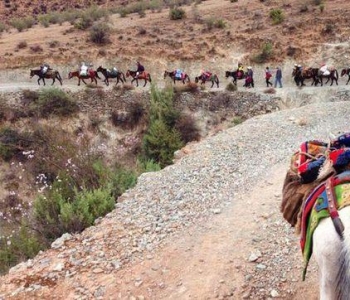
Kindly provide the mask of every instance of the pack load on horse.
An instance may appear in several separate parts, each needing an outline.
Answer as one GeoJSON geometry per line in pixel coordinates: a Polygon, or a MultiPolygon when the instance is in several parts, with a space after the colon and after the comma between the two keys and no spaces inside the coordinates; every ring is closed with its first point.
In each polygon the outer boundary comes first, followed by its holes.
{"type": "Polygon", "coordinates": [[[96,72],[100,72],[104,75],[105,79],[103,80],[108,87],[109,83],[109,78],[116,78],[117,80],[116,84],[120,83],[118,82],[125,83],[126,81],[126,79],[124,73],[120,71],[115,67],[113,67],[110,69],[103,68],[102,66],[99,66],[96,71],[96,72]]]}
{"type": "Polygon", "coordinates": [[[300,244],[304,260],[303,281],[305,278],[306,272],[311,255],[313,254],[319,266],[320,278],[320,293],[321,299],[349,299],[350,291],[350,171],[350,133],[344,133],[328,142],[313,140],[302,143],[299,150],[292,156],[291,163],[283,185],[281,211],[284,217],[300,234],[300,244]]]}
{"type": "Polygon", "coordinates": [[[173,80],[173,81],[175,85],[176,81],[182,81],[184,85],[186,82],[190,82],[190,77],[184,72],[180,69],[177,69],[173,71],[166,71],[165,69],[164,76],[164,80],[167,76],[173,80]]]}
{"type": "Polygon", "coordinates": [[[61,86],[62,84],[62,78],[60,74],[57,70],[53,70],[48,64],[44,64],[40,66],[40,69],[34,69],[30,70],[30,78],[34,77],[32,76],[37,76],[39,77],[37,81],[39,86],[40,84],[40,80],[42,80],[44,85],[46,85],[45,79],[52,79],[52,85],[54,84],[56,79],[60,82],[61,86]]]}
{"type": "Polygon", "coordinates": [[[80,86],[80,81],[84,81],[83,82],[86,86],[86,81],[85,83],[84,79],[91,79],[91,83],[95,82],[96,86],[97,84],[97,79],[95,78],[101,79],[99,76],[97,71],[92,69],[91,67],[92,65],[89,66],[84,63],[83,63],[79,69],[80,70],[69,72],[68,77],[68,79],[70,79],[74,77],[77,77],[78,79],[78,86],[80,86]]]}
{"type": "Polygon", "coordinates": [[[86,76],[88,75],[89,65],[88,65],[84,62],[83,61],[80,67],[79,75],[82,76],[86,76]]]}
{"type": "Polygon", "coordinates": [[[211,81],[212,85],[211,86],[211,89],[216,83],[218,89],[219,87],[219,79],[217,75],[212,73],[213,72],[205,71],[201,71],[201,73],[199,76],[195,77],[195,81],[197,84],[200,80],[202,85],[206,83],[206,81],[211,81]]]}
{"type": "Polygon", "coordinates": [[[47,71],[52,70],[49,65],[50,64],[44,63],[40,66],[40,67],[42,75],[44,76],[47,72],[47,71]]]}
{"type": "MultiPolygon", "coordinates": [[[[315,79],[317,76],[318,81],[322,84],[320,85],[323,86],[323,78],[327,78],[326,85],[331,79],[331,83],[330,86],[332,86],[334,82],[335,81],[338,86],[338,80],[339,76],[338,75],[338,71],[332,66],[328,66],[324,64],[319,69],[315,68],[312,69],[314,77],[315,79]]],[[[317,85],[318,82],[317,81],[315,85],[317,85]]]]}

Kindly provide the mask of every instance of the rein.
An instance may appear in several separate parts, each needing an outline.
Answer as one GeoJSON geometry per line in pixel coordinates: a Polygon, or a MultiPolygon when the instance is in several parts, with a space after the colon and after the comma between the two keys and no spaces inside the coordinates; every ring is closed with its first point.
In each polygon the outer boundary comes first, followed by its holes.
{"type": "Polygon", "coordinates": [[[333,176],[329,178],[328,178],[325,184],[325,188],[327,196],[328,206],[328,211],[332,220],[334,226],[337,233],[341,240],[343,240],[344,225],[343,224],[339,216],[338,209],[337,211],[334,191],[334,178],[333,176]]]}

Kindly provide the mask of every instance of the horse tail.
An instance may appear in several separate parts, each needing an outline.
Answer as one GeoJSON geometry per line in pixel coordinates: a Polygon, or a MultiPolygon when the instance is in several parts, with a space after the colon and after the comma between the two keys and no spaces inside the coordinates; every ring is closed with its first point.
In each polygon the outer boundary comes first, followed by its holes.
{"type": "Polygon", "coordinates": [[[151,83],[152,81],[151,76],[148,72],[148,78],[151,83]]]}
{"type": "Polygon", "coordinates": [[[337,69],[335,69],[334,72],[336,80],[340,79],[339,78],[337,69]]]}
{"type": "Polygon", "coordinates": [[[342,246],[342,250],[340,253],[338,261],[339,263],[339,268],[336,280],[336,284],[337,298],[335,299],[344,300],[349,299],[350,291],[350,220],[349,211],[350,207],[349,206],[339,211],[340,217],[343,223],[344,227],[342,246]]]}

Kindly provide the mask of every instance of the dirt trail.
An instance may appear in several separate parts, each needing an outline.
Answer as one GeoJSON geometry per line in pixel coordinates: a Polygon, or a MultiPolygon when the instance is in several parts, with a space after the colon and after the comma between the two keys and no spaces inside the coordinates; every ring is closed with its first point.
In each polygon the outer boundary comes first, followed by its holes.
{"type": "MultiPolygon", "coordinates": [[[[264,249],[260,262],[269,265],[267,253],[277,246],[277,242],[271,245],[271,233],[268,228],[268,224],[282,218],[279,212],[281,189],[286,167],[282,164],[272,167],[273,172],[256,184],[256,188],[246,195],[241,195],[226,211],[216,215],[207,224],[192,228],[185,234],[175,240],[169,241],[167,245],[153,256],[149,257],[145,256],[145,260],[119,273],[116,286],[108,287],[104,299],[156,299],[250,299],[251,286],[247,279],[249,274],[253,274],[258,262],[249,262],[248,258],[255,248],[264,249]]],[[[290,271],[286,275],[286,282],[280,282],[279,286],[263,287],[271,290],[278,289],[281,295],[286,295],[288,289],[291,293],[284,299],[317,299],[317,274],[312,272],[312,265],[306,282],[301,282],[302,257],[298,246],[298,240],[291,230],[282,239],[292,239],[291,251],[285,258],[288,262],[290,271]]],[[[100,277],[100,284],[105,284],[113,278],[100,277]]],[[[269,276],[277,275],[284,271],[277,268],[269,276]]],[[[263,274],[252,280],[259,280],[263,274]]],[[[286,266],[281,263],[281,268],[286,266]]],[[[281,226],[285,226],[284,220],[281,226]]]]}

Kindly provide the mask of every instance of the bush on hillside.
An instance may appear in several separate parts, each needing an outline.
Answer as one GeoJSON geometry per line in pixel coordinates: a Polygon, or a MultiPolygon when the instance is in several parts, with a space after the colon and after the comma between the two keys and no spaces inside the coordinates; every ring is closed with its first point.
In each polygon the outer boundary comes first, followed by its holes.
{"type": "Polygon", "coordinates": [[[274,53],[273,52],[273,47],[272,43],[268,42],[262,46],[262,48],[261,52],[256,55],[252,58],[253,62],[258,63],[262,63],[266,62],[270,59],[271,59],[274,53]]]}
{"type": "Polygon", "coordinates": [[[21,133],[16,130],[5,127],[0,130],[0,158],[6,161],[10,161],[13,157],[22,158],[21,153],[32,145],[32,140],[30,134],[25,132],[21,133]]]}
{"type": "Polygon", "coordinates": [[[284,15],[282,10],[278,9],[272,9],[269,14],[269,15],[273,22],[273,24],[279,24],[283,22],[284,20],[284,15]]]}
{"type": "Polygon", "coordinates": [[[110,41],[110,32],[111,32],[110,28],[107,24],[101,23],[97,24],[95,24],[90,30],[90,41],[96,44],[100,44],[100,45],[109,43],[110,41]]]}
{"type": "Polygon", "coordinates": [[[176,7],[171,9],[170,8],[169,16],[171,20],[175,20],[184,19],[186,16],[186,14],[185,10],[181,8],[176,7]]]}
{"type": "MultiPolygon", "coordinates": [[[[48,89],[44,89],[39,92],[38,99],[34,100],[30,105],[31,113],[36,115],[40,117],[46,118],[52,115],[59,116],[69,116],[77,112],[79,108],[76,102],[67,94],[63,90],[55,88],[50,88],[48,89]]],[[[33,99],[35,96],[33,93],[33,99]]],[[[28,91],[26,94],[29,95],[28,91]]]]}

